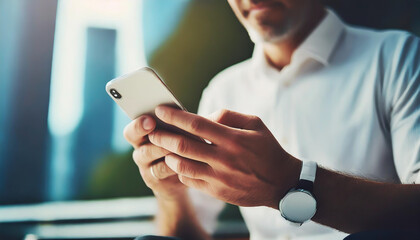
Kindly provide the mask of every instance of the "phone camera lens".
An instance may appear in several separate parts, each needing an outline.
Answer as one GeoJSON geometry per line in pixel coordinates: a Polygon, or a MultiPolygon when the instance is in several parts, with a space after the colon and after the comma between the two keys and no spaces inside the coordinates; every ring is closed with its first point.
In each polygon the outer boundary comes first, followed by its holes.
{"type": "Polygon", "coordinates": [[[122,97],[120,93],[116,90],[115,89],[111,89],[110,92],[113,97],[117,99],[120,99],[122,97]]]}

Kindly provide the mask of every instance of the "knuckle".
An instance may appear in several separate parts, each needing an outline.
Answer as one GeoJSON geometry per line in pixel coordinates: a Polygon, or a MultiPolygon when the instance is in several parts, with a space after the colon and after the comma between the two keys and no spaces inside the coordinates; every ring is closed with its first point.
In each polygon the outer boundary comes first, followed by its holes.
{"type": "Polygon", "coordinates": [[[146,146],[142,146],[138,148],[139,156],[140,159],[142,159],[146,158],[150,156],[150,149],[146,146]]]}
{"type": "Polygon", "coordinates": [[[130,130],[130,125],[126,125],[128,126],[125,126],[123,131],[123,135],[126,140],[130,141],[130,134],[131,128],[130,130]]]}
{"type": "Polygon", "coordinates": [[[216,115],[216,122],[223,122],[226,118],[229,115],[230,111],[226,109],[222,109],[218,110],[218,111],[216,115]]]}
{"type": "Polygon", "coordinates": [[[157,179],[161,179],[162,175],[162,167],[160,163],[156,163],[158,164],[154,164],[150,167],[152,168],[151,171],[157,179]]]}
{"type": "Polygon", "coordinates": [[[253,115],[251,116],[250,117],[250,125],[254,126],[252,127],[257,127],[261,126],[262,122],[261,118],[257,116],[253,115]]]}
{"type": "Polygon", "coordinates": [[[164,162],[160,162],[156,164],[155,165],[155,173],[160,176],[163,175],[161,174],[166,172],[166,168],[164,162]]]}
{"type": "Polygon", "coordinates": [[[197,177],[197,173],[194,168],[192,168],[190,164],[186,161],[180,161],[178,164],[178,168],[180,173],[185,175],[191,178],[195,178],[197,177]]]}
{"type": "Polygon", "coordinates": [[[230,112],[230,111],[226,109],[222,109],[218,111],[220,111],[220,116],[225,116],[229,114],[230,112]]]}
{"type": "Polygon", "coordinates": [[[133,151],[132,156],[135,163],[140,167],[144,167],[145,163],[147,159],[151,158],[151,152],[149,147],[145,146],[141,146],[133,151]]]}
{"type": "Polygon", "coordinates": [[[260,119],[259,117],[254,115],[250,115],[249,118],[249,122],[252,123],[257,123],[261,120],[260,119]]]}
{"type": "Polygon", "coordinates": [[[138,149],[135,149],[132,154],[132,157],[137,166],[140,167],[142,166],[141,162],[141,158],[140,158],[138,149]]]}
{"type": "Polygon", "coordinates": [[[178,153],[183,154],[187,152],[188,148],[187,144],[185,140],[186,139],[180,138],[176,140],[175,144],[175,148],[178,153]]]}
{"type": "Polygon", "coordinates": [[[202,121],[199,119],[195,119],[190,122],[190,127],[192,131],[196,131],[200,130],[200,129],[202,125],[202,121]]]}
{"type": "Polygon", "coordinates": [[[171,110],[167,111],[161,112],[162,117],[166,119],[167,119],[172,122],[173,118],[173,115],[171,110]]]}
{"type": "Polygon", "coordinates": [[[177,168],[178,172],[185,175],[187,172],[188,174],[188,165],[187,167],[184,161],[179,161],[178,164],[177,168]]]}
{"type": "Polygon", "coordinates": [[[221,198],[224,199],[227,194],[227,191],[224,189],[226,188],[220,187],[214,189],[216,195],[221,198]]]}
{"type": "Polygon", "coordinates": [[[148,137],[149,141],[155,144],[159,145],[160,143],[160,139],[159,132],[155,131],[153,132],[149,134],[148,133],[148,137]]]}
{"type": "Polygon", "coordinates": [[[166,177],[170,171],[169,166],[168,168],[164,161],[160,162],[159,162],[156,167],[156,171],[159,175],[161,177],[166,177]]]}

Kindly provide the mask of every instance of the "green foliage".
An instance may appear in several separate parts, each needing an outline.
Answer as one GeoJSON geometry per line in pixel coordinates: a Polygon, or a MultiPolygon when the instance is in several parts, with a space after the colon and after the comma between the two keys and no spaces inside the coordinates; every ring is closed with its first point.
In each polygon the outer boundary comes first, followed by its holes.
{"type": "Polygon", "coordinates": [[[102,164],[95,170],[92,176],[84,195],[82,199],[92,199],[115,198],[129,197],[148,196],[153,194],[151,190],[144,184],[137,167],[133,160],[132,161],[131,151],[123,154],[110,154],[101,159],[102,164]]]}
{"type": "Polygon", "coordinates": [[[188,110],[194,112],[196,111],[202,91],[207,85],[210,79],[222,70],[234,64],[251,57],[253,46],[245,30],[236,18],[226,1],[214,0],[207,0],[205,1],[192,1],[174,34],[154,53],[149,61],[150,66],[157,70],[171,89],[188,110]]]}
{"type": "Polygon", "coordinates": [[[243,219],[239,210],[238,206],[233,205],[229,204],[226,204],[225,208],[222,211],[218,217],[218,219],[223,221],[226,220],[238,220],[243,221],[243,219]]]}

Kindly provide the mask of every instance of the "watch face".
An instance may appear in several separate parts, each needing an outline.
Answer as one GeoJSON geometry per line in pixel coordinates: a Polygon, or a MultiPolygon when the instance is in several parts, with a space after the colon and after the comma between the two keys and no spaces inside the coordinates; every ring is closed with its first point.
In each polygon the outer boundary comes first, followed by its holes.
{"type": "Polygon", "coordinates": [[[290,221],[298,223],[302,223],[312,218],[316,211],[316,201],[313,196],[309,193],[303,190],[297,190],[288,193],[282,200],[280,204],[279,208],[283,217],[290,221]]]}

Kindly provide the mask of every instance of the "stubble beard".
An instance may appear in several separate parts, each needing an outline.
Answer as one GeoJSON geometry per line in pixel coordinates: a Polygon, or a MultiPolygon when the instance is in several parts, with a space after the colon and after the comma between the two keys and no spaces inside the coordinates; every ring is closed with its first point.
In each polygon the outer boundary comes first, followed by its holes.
{"type": "Polygon", "coordinates": [[[252,42],[256,44],[267,43],[279,43],[292,38],[296,33],[303,25],[304,21],[298,18],[294,19],[288,19],[282,24],[277,26],[267,27],[266,26],[267,30],[263,30],[259,31],[253,26],[249,24],[244,25],[252,42]]]}
{"type": "Polygon", "coordinates": [[[256,30],[253,26],[247,25],[245,27],[252,42],[256,44],[267,43],[276,43],[281,42],[288,38],[291,34],[293,29],[291,25],[285,26],[285,28],[281,29],[274,29],[271,31],[267,31],[264,33],[262,33],[256,30]]]}

